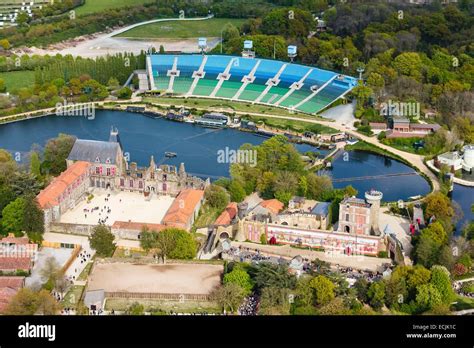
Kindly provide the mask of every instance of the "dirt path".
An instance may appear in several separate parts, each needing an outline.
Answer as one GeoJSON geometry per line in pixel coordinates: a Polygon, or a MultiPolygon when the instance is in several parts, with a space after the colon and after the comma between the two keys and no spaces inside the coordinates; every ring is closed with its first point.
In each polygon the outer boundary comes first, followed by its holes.
{"type": "MultiPolygon", "coordinates": [[[[83,36],[59,43],[50,45],[48,48],[44,49],[34,47],[30,48],[20,48],[14,51],[17,55],[21,53],[32,55],[57,55],[55,54],[78,56],[92,58],[109,54],[129,52],[136,54],[142,51],[147,51],[150,47],[154,47],[158,50],[160,45],[163,45],[165,51],[180,51],[189,53],[198,51],[196,39],[146,39],[142,40],[114,37],[117,35],[137,27],[153,23],[168,21],[200,21],[212,18],[213,16],[208,17],[186,18],[182,19],[176,18],[156,19],[138,23],[128,26],[116,29],[109,32],[83,36]]],[[[208,45],[211,49],[218,44],[220,40],[208,40],[208,45]]]]}

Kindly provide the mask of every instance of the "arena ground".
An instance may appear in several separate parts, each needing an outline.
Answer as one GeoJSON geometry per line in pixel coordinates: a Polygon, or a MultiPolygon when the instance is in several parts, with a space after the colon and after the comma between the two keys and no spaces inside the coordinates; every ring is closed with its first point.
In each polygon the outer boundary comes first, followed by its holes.
{"type": "Polygon", "coordinates": [[[143,264],[121,263],[96,263],[88,279],[88,290],[94,290],[103,289],[107,292],[125,292],[148,293],[179,294],[209,294],[214,288],[220,284],[220,280],[223,270],[223,266],[219,265],[203,264],[143,264]]]}

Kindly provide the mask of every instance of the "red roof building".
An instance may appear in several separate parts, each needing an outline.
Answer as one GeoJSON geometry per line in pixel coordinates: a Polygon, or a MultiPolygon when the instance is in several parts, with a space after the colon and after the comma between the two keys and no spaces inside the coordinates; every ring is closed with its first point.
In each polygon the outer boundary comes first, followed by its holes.
{"type": "Polygon", "coordinates": [[[219,216],[214,223],[214,225],[218,226],[227,225],[231,224],[231,223],[236,216],[238,211],[238,207],[236,202],[230,202],[225,209],[219,216]]]}
{"type": "Polygon", "coordinates": [[[204,190],[186,189],[181,191],[175,199],[162,220],[162,224],[173,227],[181,228],[189,231],[198,215],[202,203],[204,199],[204,190]]]}

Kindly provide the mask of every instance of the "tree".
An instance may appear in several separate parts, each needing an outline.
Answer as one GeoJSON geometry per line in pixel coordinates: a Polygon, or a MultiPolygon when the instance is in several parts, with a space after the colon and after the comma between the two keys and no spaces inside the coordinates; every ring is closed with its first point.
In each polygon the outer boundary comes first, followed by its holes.
{"type": "Polygon", "coordinates": [[[231,201],[239,203],[243,201],[245,199],[246,193],[243,187],[239,181],[234,179],[230,182],[228,189],[229,192],[231,197],[231,201]]]}
{"type": "Polygon", "coordinates": [[[42,235],[44,232],[44,214],[39,205],[36,197],[31,195],[24,196],[24,210],[23,215],[22,228],[30,237],[36,241],[42,241],[42,235]]]}
{"type": "Polygon", "coordinates": [[[9,41],[6,39],[1,39],[0,42],[0,47],[1,47],[5,50],[6,50],[10,49],[11,45],[9,41]]]}
{"type": "Polygon", "coordinates": [[[431,269],[431,278],[429,283],[433,285],[440,293],[443,304],[449,305],[455,298],[455,294],[453,290],[450,278],[450,273],[445,267],[441,266],[433,266],[431,269]]]}
{"type": "Polygon", "coordinates": [[[71,151],[76,139],[72,135],[60,134],[57,138],[50,139],[46,144],[44,152],[44,160],[42,164],[42,169],[43,173],[54,175],[58,175],[63,172],[66,168],[66,159],[71,151]]]}
{"type": "Polygon", "coordinates": [[[324,305],[318,310],[318,314],[321,315],[349,315],[351,314],[351,310],[347,307],[342,298],[338,297],[333,299],[329,302],[324,305]]]}
{"type": "Polygon", "coordinates": [[[369,285],[368,280],[363,277],[361,277],[356,280],[354,287],[356,290],[357,298],[362,302],[366,303],[368,302],[368,298],[367,293],[369,285]]]}
{"type": "Polygon", "coordinates": [[[48,290],[52,290],[53,289],[56,282],[60,277],[61,275],[61,268],[59,264],[54,257],[51,256],[46,259],[44,264],[40,271],[40,276],[41,274],[42,281],[48,289],[48,290]]]}
{"type": "Polygon", "coordinates": [[[255,268],[250,270],[253,279],[256,287],[260,289],[267,287],[294,288],[296,284],[296,276],[288,272],[288,266],[284,265],[275,265],[268,262],[260,262],[255,268]]]}
{"type": "Polygon", "coordinates": [[[222,33],[222,37],[224,42],[233,39],[237,38],[240,36],[239,29],[232,24],[231,23],[227,23],[224,27],[222,33]]]}
{"type": "Polygon", "coordinates": [[[440,192],[434,192],[426,197],[424,201],[425,205],[426,205],[425,212],[428,217],[434,216],[438,219],[449,219],[454,216],[454,211],[451,205],[451,203],[448,197],[440,192]]]}
{"type": "Polygon", "coordinates": [[[141,304],[137,302],[134,302],[127,308],[126,313],[128,315],[143,315],[144,313],[144,306],[141,304]]]}
{"type": "Polygon", "coordinates": [[[181,229],[170,228],[164,230],[160,232],[157,240],[160,241],[160,234],[170,234],[174,240],[174,248],[169,252],[168,257],[172,259],[193,259],[196,255],[197,249],[197,245],[193,235],[186,231],[181,229]]]}
{"type": "Polygon", "coordinates": [[[31,153],[30,162],[30,173],[40,180],[41,177],[41,172],[40,170],[41,164],[38,153],[34,151],[34,152],[31,153]]]}
{"type": "Polygon", "coordinates": [[[419,312],[423,312],[431,309],[442,304],[442,297],[438,289],[432,284],[422,284],[417,287],[416,302],[418,308],[417,308],[419,312]]]}
{"type": "Polygon", "coordinates": [[[0,93],[5,93],[7,88],[6,87],[5,82],[4,80],[0,78],[0,93]]]}
{"type": "Polygon", "coordinates": [[[223,187],[213,184],[210,185],[210,186],[206,188],[205,193],[205,198],[208,204],[212,207],[221,210],[225,208],[229,202],[229,197],[226,191],[223,187]]]}
{"type": "Polygon", "coordinates": [[[333,300],[335,296],[334,292],[335,286],[328,278],[320,274],[311,280],[310,285],[315,291],[315,300],[318,305],[323,305],[333,300]]]}
{"type": "Polygon", "coordinates": [[[422,75],[422,62],[420,57],[418,53],[414,52],[407,52],[399,55],[395,58],[392,65],[396,69],[399,74],[411,77],[420,82],[422,75]]]}
{"type": "Polygon", "coordinates": [[[439,249],[441,245],[434,240],[427,234],[421,234],[416,245],[415,254],[417,262],[422,265],[426,267],[430,267],[435,264],[438,256],[439,249]]]}
{"type": "Polygon", "coordinates": [[[147,252],[149,252],[157,248],[157,243],[156,241],[158,232],[154,231],[150,231],[148,227],[147,226],[143,226],[143,227],[140,234],[140,244],[141,248],[145,250],[147,252]]]}
{"type": "Polygon", "coordinates": [[[245,296],[244,291],[240,286],[234,283],[227,283],[222,286],[215,289],[211,294],[211,298],[221,306],[224,311],[229,311],[233,313],[237,310],[239,306],[242,302],[245,296]]]}
{"type": "Polygon", "coordinates": [[[235,268],[230,272],[224,275],[223,282],[224,284],[233,283],[239,285],[242,289],[244,293],[245,296],[249,295],[252,291],[253,285],[250,275],[244,270],[242,268],[238,267],[239,268],[235,268]]]}
{"type": "Polygon", "coordinates": [[[119,88],[120,87],[120,83],[119,82],[115,77],[112,77],[108,80],[107,85],[108,89],[111,90],[115,90],[119,88]]]}
{"type": "Polygon", "coordinates": [[[20,197],[9,203],[3,210],[2,213],[2,218],[1,222],[3,231],[7,233],[13,233],[17,236],[22,236],[23,223],[24,219],[25,199],[20,197]]]}
{"type": "Polygon", "coordinates": [[[282,287],[278,287],[270,286],[262,289],[261,294],[260,301],[259,314],[268,315],[288,315],[290,311],[292,294],[290,289],[282,287]]]}
{"type": "Polygon", "coordinates": [[[369,302],[372,307],[377,310],[381,309],[384,304],[385,300],[385,285],[386,284],[381,281],[377,281],[372,283],[369,287],[367,294],[368,298],[369,298],[369,302]]]}
{"type": "Polygon", "coordinates": [[[38,293],[26,287],[19,290],[13,297],[5,310],[5,314],[12,315],[33,315],[37,314],[46,315],[52,315],[57,314],[61,307],[47,290],[40,290],[38,293]]]}
{"type": "Polygon", "coordinates": [[[122,87],[117,93],[117,97],[120,99],[130,99],[132,95],[132,90],[128,87],[122,87]]]}
{"type": "Polygon", "coordinates": [[[111,257],[116,247],[114,241],[115,237],[108,227],[104,225],[95,226],[89,239],[90,245],[96,252],[98,256],[105,257],[111,257]]]}

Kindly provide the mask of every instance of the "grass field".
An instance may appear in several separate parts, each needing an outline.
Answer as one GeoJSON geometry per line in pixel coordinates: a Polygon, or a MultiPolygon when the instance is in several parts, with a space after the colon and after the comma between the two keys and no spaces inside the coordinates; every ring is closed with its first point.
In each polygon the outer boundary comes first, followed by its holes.
{"type": "Polygon", "coordinates": [[[198,21],[168,21],[149,24],[138,27],[125,32],[118,35],[118,37],[137,38],[135,39],[146,38],[162,38],[177,39],[202,37],[220,37],[221,31],[228,22],[238,27],[247,20],[243,19],[211,18],[213,19],[198,21]]]}
{"type": "Polygon", "coordinates": [[[146,312],[162,312],[169,313],[170,311],[186,313],[201,313],[205,312],[210,313],[220,314],[222,311],[216,303],[209,301],[186,301],[182,302],[176,301],[168,301],[153,299],[106,299],[105,310],[125,311],[131,304],[137,302],[143,305],[146,312]]]}
{"type": "Polygon", "coordinates": [[[291,112],[285,109],[271,106],[257,104],[253,104],[249,102],[235,101],[231,101],[216,99],[194,98],[164,97],[143,97],[144,102],[170,105],[181,106],[188,108],[203,108],[211,110],[212,109],[227,109],[230,111],[258,113],[297,117],[311,119],[322,119],[317,117],[295,111],[291,112]]]}
{"type": "Polygon", "coordinates": [[[155,2],[152,0],[86,0],[86,4],[75,9],[77,15],[81,15],[99,12],[114,8],[118,8],[120,7],[141,5],[147,3],[155,2]]]}
{"type": "Polygon", "coordinates": [[[6,72],[2,73],[0,78],[4,80],[8,92],[12,92],[14,90],[19,88],[28,87],[33,85],[35,81],[35,75],[34,71],[15,71],[11,72],[6,72]]]}

